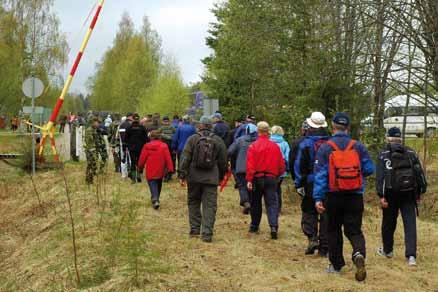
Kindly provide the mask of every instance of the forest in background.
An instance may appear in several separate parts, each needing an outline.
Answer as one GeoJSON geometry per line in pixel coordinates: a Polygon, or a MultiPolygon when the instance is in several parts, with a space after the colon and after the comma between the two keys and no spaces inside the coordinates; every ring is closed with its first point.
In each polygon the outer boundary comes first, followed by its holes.
{"type": "Polygon", "coordinates": [[[334,112],[343,111],[350,112],[356,129],[363,118],[373,115],[373,137],[378,140],[382,139],[385,100],[395,95],[416,93],[425,95],[430,99],[435,99],[438,82],[438,0],[336,0],[332,1],[310,0],[279,0],[275,1],[253,0],[230,0],[217,3],[213,11],[217,20],[211,26],[207,43],[214,52],[204,60],[206,71],[203,81],[208,95],[219,99],[224,112],[234,117],[247,113],[257,114],[259,119],[266,119],[295,131],[305,117],[313,110],[322,111],[330,117],[334,112]]]}

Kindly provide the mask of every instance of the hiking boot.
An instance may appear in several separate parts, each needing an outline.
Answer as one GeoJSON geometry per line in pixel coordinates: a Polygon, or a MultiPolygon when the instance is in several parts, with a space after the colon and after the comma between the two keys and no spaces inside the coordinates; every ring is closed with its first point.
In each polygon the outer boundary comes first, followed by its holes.
{"type": "Polygon", "coordinates": [[[318,241],[313,239],[309,239],[309,243],[307,248],[305,252],[305,255],[313,255],[317,249],[318,249],[319,245],[318,241]]]}
{"type": "Polygon", "coordinates": [[[340,274],[340,270],[336,270],[332,264],[330,264],[326,269],[326,273],[331,274],[339,275],[340,274]]]}
{"type": "Polygon", "coordinates": [[[380,247],[377,251],[377,255],[388,258],[388,259],[393,258],[394,254],[393,251],[388,253],[385,252],[383,247],[380,247]]]}
{"type": "Polygon", "coordinates": [[[152,204],[153,208],[156,210],[158,210],[160,207],[160,202],[158,201],[154,201],[152,204]]]}
{"type": "Polygon", "coordinates": [[[203,242],[208,243],[212,243],[212,236],[203,236],[202,239],[203,242]]]}
{"type": "Polygon", "coordinates": [[[191,238],[195,238],[200,236],[200,231],[195,230],[191,230],[189,234],[189,235],[191,238]]]}
{"type": "Polygon", "coordinates": [[[365,260],[364,256],[359,253],[354,257],[354,264],[356,267],[355,279],[360,282],[365,280],[367,275],[366,269],[365,266],[365,260]]]}
{"type": "Polygon", "coordinates": [[[260,227],[256,226],[251,225],[249,229],[249,233],[259,233],[259,228],[260,227]]]}
{"type": "Polygon", "coordinates": [[[273,240],[277,240],[278,238],[278,228],[274,227],[272,228],[271,229],[271,239],[273,240]]]}
{"type": "Polygon", "coordinates": [[[408,266],[413,267],[417,266],[416,259],[414,256],[410,256],[408,259],[408,266]]]}
{"type": "Polygon", "coordinates": [[[318,255],[323,258],[328,258],[328,251],[322,250],[318,250],[318,255]]]}
{"type": "Polygon", "coordinates": [[[245,202],[243,206],[243,214],[248,215],[250,213],[250,209],[251,207],[249,202],[245,202]]]}

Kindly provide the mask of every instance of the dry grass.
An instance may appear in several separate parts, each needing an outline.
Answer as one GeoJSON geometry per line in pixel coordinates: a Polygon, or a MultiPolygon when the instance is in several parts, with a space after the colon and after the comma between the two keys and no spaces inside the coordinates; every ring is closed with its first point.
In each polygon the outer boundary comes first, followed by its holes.
{"type": "Polygon", "coordinates": [[[111,173],[100,186],[98,206],[95,187],[89,188],[83,185],[85,166],[81,164],[67,164],[66,169],[67,178],[71,192],[78,243],[78,262],[82,280],[81,286],[77,286],[73,267],[73,254],[64,186],[60,175],[56,171],[37,174],[35,180],[46,214],[42,212],[28,176],[18,173],[0,163],[0,193],[0,291],[75,291],[81,288],[90,291],[395,291],[438,291],[438,277],[434,274],[438,269],[438,183],[438,164],[435,160],[431,166],[431,189],[425,199],[418,225],[419,267],[409,269],[405,262],[401,221],[396,234],[395,259],[389,260],[377,257],[374,252],[380,245],[380,227],[381,213],[372,194],[367,195],[366,214],[364,221],[364,229],[367,241],[369,276],[365,283],[354,282],[353,267],[349,261],[351,249],[346,239],[345,254],[348,264],[341,276],[330,276],[323,273],[328,260],[313,256],[307,257],[303,256],[306,241],[300,229],[300,211],[298,197],[286,190],[284,212],[280,219],[280,239],[274,242],[269,239],[269,232],[265,215],[261,227],[261,234],[252,236],[247,233],[249,218],[241,214],[238,204],[238,194],[230,186],[220,197],[214,244],[206,244],[188,237],[188,222],[185,191],[174,183],[165,185],[162,197],[162,209],[157,212],[151,208],[146,183],[133,185],[111,173]],[[136,284],[126,258],[130,256],[129,247],[114,243],[130,236],[123,230],[128,224],[135,234],[147,236],[139,243],[144,251],[138,260],[142,267],[136,284]],[[131,223],[127,222],[127,213],[133,205],[136,209],[131,223]]]}

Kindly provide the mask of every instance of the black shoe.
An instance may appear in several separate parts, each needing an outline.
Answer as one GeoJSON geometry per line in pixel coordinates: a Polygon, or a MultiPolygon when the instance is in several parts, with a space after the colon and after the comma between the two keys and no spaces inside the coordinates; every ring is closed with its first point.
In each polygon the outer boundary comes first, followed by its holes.
{"type": "Polygon", "coordinates": [[[316,240],[309,239],[309,243],[307,248],[305,252],[305,255],[313,255],[317,249],[318,249],[319,245],[318,241],[316,240]]]}
{"type": "Polygon", "coordinates": [[[278,228],[271,228],[271,239],[276,240],[278,239],[278,228]]]}
{"type": "Polygon", "coordinates": [[[191,238],[195,238],[200,236],[200,231],[195,230],[191,230],[189,235],[191,238]]]}
{"type": "Polygon", "coordinates": [[[203,236],[202,239],[203,242],[207,243],[211,243],[212,241],[212,236],[203,236]]]}
{"type": "Polygon", "coordinates": [[[158,201],[156,201],[152,203],[153,208],[156,210],[158,210],[160,207],[160,202],[158,201]]]}
{"type": "Polygon", "coordinates": [[[322,250],[318,250],[318,254],[319,256],[324,258],[328,258],[328,251],[322,250]]]}
{"type": "Polygon", "coordinates": [[[356,280],[360,282],[365,280],[367,275],[367,274],[365,266],[365,259],[363,255],[359,254],[354,257],[354,263],[356,267],[356,271],[355,276],[356,280]]]}
{"type": "Polygon", "coordinates": [[[249,233],[258,233],[259,231],[259,227],[257,226],[253,226],[251,225],[249,229],[249,233]]]}
{"type": "Polygon", "coordinates": [[[244,215],[248,215],[250,212],[250,207],[251,209],[250,203],[246,202],[245,202],[243,206],[243,211],[242,211],[244,215]]]}

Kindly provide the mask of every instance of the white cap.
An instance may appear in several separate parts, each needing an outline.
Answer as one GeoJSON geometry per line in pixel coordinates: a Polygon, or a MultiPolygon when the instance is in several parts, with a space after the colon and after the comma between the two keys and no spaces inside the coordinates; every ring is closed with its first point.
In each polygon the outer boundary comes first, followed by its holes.
{"type": "Polygon", "coordinates": [[[311,128],[316,128],[316,129],[320,128],[324,128],[328,127],[325,116],[320,112],[313,112],[311,116],[311,117],[306,120],[308,124],[311,128]]]}

